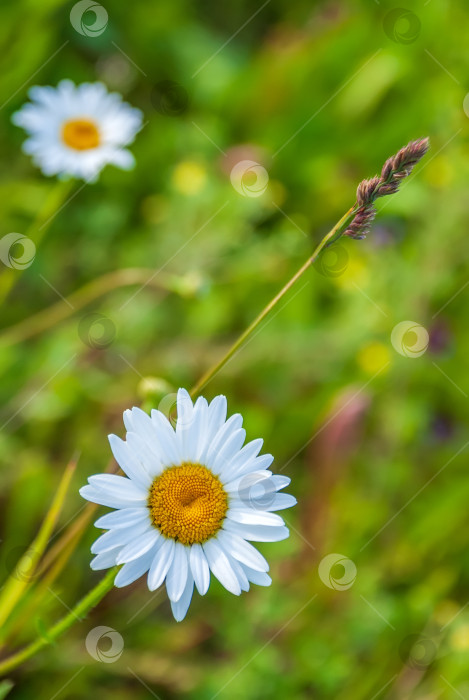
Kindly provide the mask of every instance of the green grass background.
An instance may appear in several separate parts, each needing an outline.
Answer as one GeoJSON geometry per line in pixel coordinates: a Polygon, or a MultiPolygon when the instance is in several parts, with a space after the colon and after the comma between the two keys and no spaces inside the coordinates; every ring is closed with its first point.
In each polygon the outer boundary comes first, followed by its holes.
{"type": "MultiPolygon", "coordinates": [[[[109,461],[108,432],[123,434],[122,411],[132,405],[154,406],[179,386],[189,386],[213,363],[304,261],[319,240],[353,202],[357,183],[379,171],[384,160],[411,139],[430,135],[432,149],[395,197],[380,200],[378,219],[368,240],[343,243],[344,270],[335,276],[333,258],[310,270],[247,346],[204,388],[204,395],[227,394],[230,412],[243,412],[249,440],[261,435],[278,471],[290,475],[299,507],[285,514],[292,531],[289,541],[259,546],[271,563],[273,584],[234,598],[213,581],[207,597],[195,596],[185,622],[175,624],[164,595],[149,594],[143,581],[110,594],[92,614],[10,676],[13,698],[184,698],[191,700],[289,698],[452,700],[469,697],[468,518],[467,437],[469,380],[467,177],[469,168],[468,119],[462,106],[468,87],[467,6],[463,0],[408,3],[421,26],[405,44],[406,19],[388,28],[393,1],[306,1],[257,3],[172,0],[105,3],[110,24],[99,38],[81,37],[69,24],[70,2],[19,0],[0,8],[0,149],[0,235],[20,231],[38,242],[35,262],[23,272],[0,267],[0,285],[13,285],[2,307],[0,472],[1,575],[5,580],[35,534],[66,463],[77,449],[82,453],[60,524],[61,528],[83,505],[77,491],[90,474],[102,471],[109,461]],[[36,219],[64,195],[64,185],[42,176],[20,150],[24,134],[9,121],[33,84],[54,85],[65,76],[77,82],[101,80],[144,112],[145,126],[132,147],[138,165],[130,174],[108,167],[95,185],[72,184],[67,205],[54,218],[40,242],[36,219]],[[59,300],[109,272],[134,267],[160,270],[163,289],[118,286],[75,313],[59,300]],[[261,162],[269,174],[269,187],[259,198],[241,197],[230,184],[229,168],[244,157],[261,162]],[[124,637],[125,651],[116,663],[99,663],[85,651],[86,633],[98,625],[111,626],[124,637]],[[389,341],[393,327],[405,319],[423,325],[430,335],[429,351],[416,359],[400,356],[389,341]],[[336,552],[354,561],[357,581],[345,592],[326,587],[317,573],[322,557],[336,552]],[[166,78],[180,84],[190,97],[187,111],[175,116],[160,114],[151,103],[153,86],[166,78]],[[24,341],[6,330],[58,302],[71,312],[68,318],[24,341]],[[103,314],[115,328],[115,340],[101,351],[83,341],[83,330],[92,312],[103,314]],[[424,657],[408,646],[413,634],[423,639],[424,657]],[[165,379],[170,386],[155,394],[155,378],[165,379]]],[[[71,561],[45,597],[39,614],[28,619],[9,646],[10,650],[37,636],[37,626],[52,623],[102,576],[89,570],[89,547],[98,532],[90,525],[71,561]]]]}

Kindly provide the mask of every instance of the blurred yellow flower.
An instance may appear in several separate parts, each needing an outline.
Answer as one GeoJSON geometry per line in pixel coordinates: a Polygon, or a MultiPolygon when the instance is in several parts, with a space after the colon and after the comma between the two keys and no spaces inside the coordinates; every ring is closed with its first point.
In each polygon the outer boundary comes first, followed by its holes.
{"type": "Polygon", "coordinates": [[[459,627],[455,630],[451,636],[451,647],[457,650],[465,651],[469,649],[469,625],[466,624],[459,627]]]}
{"type": "Polygon", "coordinates": [[[206,169],[201,165],[194,161],[183,161],[177,165],[172,174],[172,183],[176,190],[185,195],[194,195],[199,193],[204,188],[207,178],[206,169]]]}
{"type": "Polygon", "coordinates": [[[359,350],[357,357],[357,363],[362,370],[371,375],[385,368],[390,364],[391,358],[391,354],[389,348],[381,342],[374,342],[368,344],[359,350]]]}
{"type": "MultiPolygon", "coordinates": [[[[339,276],[333,278],[337,285],[345,289],[355,288],[354,285],[362,286],[366,284],[369,278],[369,271],[366,262],[360,257],[350,255],[350,248],[347,247],[346,251],[349,256],[345,267],[343,273],[339,276]]],[[[332,246],[330,250],[334,250],[332,246]]]]}

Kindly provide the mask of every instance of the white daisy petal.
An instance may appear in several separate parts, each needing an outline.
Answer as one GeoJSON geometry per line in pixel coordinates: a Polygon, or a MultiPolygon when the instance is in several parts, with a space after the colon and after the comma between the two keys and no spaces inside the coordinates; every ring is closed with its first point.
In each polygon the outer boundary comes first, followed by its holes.
{"type": "Polygon", "coordinates": [[[248,461],[242,466],[239,467],[234,474],[239,477],[257,471],[264,470],[268,469],[274,460],[273,456],[269,454],[266,454],[259,457],[254,458],[248,461]]]}
{"type": "Polygon", "coordinates": [[[171,606],[174,618],[178,622],[182,621],[186,615],[192,598],[193,593],[194,583],[193,578],[189,572],[187,579],[186,585],[183,593],[179,600],[176,602],[171,601],[171,606]]]}
{"type": "Polygon", "coordinates": [[[274,484],[277,491],[282,489],[290,484],[291,480],[289,477],[281,475],[273,475],[272,477],[272,481],[274,484]]]}
{"type": "Polygon", "coordinates": [[[136,459],[138,459],[148,476],[147,490],[156,476],[161,473],[164,463],[160,455],[156,455],[156,449],[151,449],[149,441],[142,438],[141,436],[134,432],[127,432],[126,439],[129,451],[134,454],[136,459]]]}
{"type": "Polygon", "coordinates": [[[179,389],[177,397],[177,415],[176,434],[179,444],[181,457],[183,461],[196,461],[197,456],[200,431],[199,427],[201,422],[202,414],[201,416],[200,404],[196,411],[193,405],[189,393],[183,389],[179,389]]]}
{"type": "Polygon", "coordinates": [[[254,509],[230,507],[226,514],[228,519],[229,519],[242,524],[266,525],[279,526],[284,525],[284,522],[282,518],[274,513],[254,509]]]}
{"type": "Polygon", "coordinates": [[[200,595],[205,595],[209,587],[210,581],[210,571],[207,560],[201,545],[196,543],[190,547],[189,560],[191,572],[194,579],[195,585],[200,595]]]}
{"type": "Polygon", "coordinates": [[[150,591],[156,590],[163,582],[172,563],[174,555],[175,541],[167,538],[162,544],[155,555],[148,574],[148,587],[150,591]]]}
{"type": "Polygon", "coordinates": [[[121,548],[117,546],[117,548],[101,553],[94,557],[90,564],[90,568],[93,570],[99,570],[106,569],[112,567],[116,565],[116,559],[119,552],[121,548]]]}
{"type": "Polygon", "coordinates": [[[180,388],[177,393],[177,418],[176,433],[178,434],[190,427],[192,421],[193,405],[190,395],[187,390],[180,388]]]}
{"type": "Polygon", "coordinates": [[[166,455],[159,449],[158,442],[158,435],[152,420],[147,414],[138,407],[134,407],[130,412],[131,418],[131,428],[128,432],[127,438],[134,433],[140,438],[142,442],[134,443],[135,447],[140,451],[145,452],[142,443],[146,445],[146,455],[150,454],[160,461],[165,461],[166,455]]]}
{"type": "Polygon", "coordinates": [[[263,439],[256,439],[246,444],[233,458],[225,467],[220,474],[222,481],[233,480],[239,476],[238,472],[253,460],[258,454],[262,447],[263,443],[263,439]]]}
{"type": "Polygon", "coordinates": [[[210,569],[214,575],[227,590],[236,595],[240,595],[241,591],[240,583],[229,562],[229,561],[221,547],[213,539],[205,542],[202,546],[208,562],[210,569]]]}
{"type": "Polygon", "coordinates": [[[122,498],[135,501],[146,501],[147,497],[147,491],[136,483],[125,477],[112,474],[97,474],[89,477],[88,481],[91,486],[98,490],[102,490],[109,494],[113,494],[118,498],[122,498]]]}
{"type": "Polygon", "coordinates": [[[241,414],[233,414],[218,431],[210,444],[208,444],[206,449],[202,455],[203,463],[212,469],[213,462],[220,450],[231,435],[233,433],[241,428],[243,420],[241,414]]]}
{"type": "Polygon", "coordinates": [[[241,590],[245,592],[249,591],[250,586],[249,581],[245,572],[241,564],[236,559],[231,556],[225,551],[227,557],[231,567],[233,570],[239,582],[241,590]]]}
{"type": "Polygon", "coordinates": [[[289,494],[281,493],[277,493],[273,498],[271,503],[267,504],[264,510],[271,511],[281,510],[292,507],[298,503],[295,497],[289,494]]]}
{"type": "Polygon", "coordinates": [[[112,493],[107,493],[101,489],[97,489],[90,485],[86,485],[78,491],[83,498],[96,504],[114,508],[122,509],[136,506],[136,499],[122,497],[118,497],[112,493]]]}
{"type": "Polygon", "coordinates": [[[169,599],[174,602],[178,601],[182,595],[186,586],[188,574],[188,556],[186,547],[179,542],[175,543],[173,560],[166,576],[166,587],[169,599]]]}
{"type": "Polygon", "coordinates": [[[246,432],[244,429],[238,429],[230,435],[214,457],[211,464],[212,471],[216,474],[220,474],[233,457],[235,455],[239,452],[245,440],[246,432]]]}
{"type": "Polygon", "coordinates": [[[274,482],[268,477],[272,477],[272,472],[265,470],[264,471],[254,472],[250,472],[248,475],[244,475],[224,484],[224,490],[229,494],[239,498],[244,502],[244,491],[251,488],[253,484],[260,484],[265,487],[264,491],[270,492],[270,487],[271,483],[274,491],[275,489],[274,482]]]}
{"type": "Polygon", "coordinates": [[[149,530],[151,526],[145,523],[131,529],[122,529],[110,530],[97,538],[91,547],[91,552],[94,554],[98,554],[112,549],[118,546],[122,548],[137,537],[149,530]]]}
{"type": "Polygon", "coordinates": [[[101,170],[109,163],[128,170],[134,163],[133,155],[124,147],[133,141],[142,124],[142,113],[123,102],[121,96],[114,93],[109,94],[102,83],[75,85],[70,80],[62,80],[56,88],[34,86],[28,91],[31,102],[26,104],[12,116],[13,123],[24,128],[30,137],[26,142],[24,150],[34,155],[33,162],[47,175],[69,176],[81,178],[89,181],[96,180],[101,170]]]}
{"type": "Polygon", "coordinates": [[[179,447],[174,430],[168,420],[160,411],[153,409],[151,412],[151,419],[152,423],[155,428],[157,436],[157,443],[163,459],[167,465],[176,465],[182,461],[179,447]]]}
{"type": "Polygon", "coordinates": [[[115,529],[126,528],[146,522],[151,525],[151,520],[149,516],[149,512],[147,507],[140,507],[138,508],[126,508],[113,511],[101,517],[94,523],[95,527],[103,529],[115,529]]]}
{"type": "Polygon", "coordinates": [[[270,586],[272,582],[271,578],[268,574],[264,572],[260,572],[244,565],[242,567],[247,576],[248,580],[256,585],[263,586],[270,586]]]}
{"type": "Polygon", "coordinates": [[[117,564],[127,563],[136,559],[146,553],[156,542],[161,536],[157,529],[153,528],[136,538],[136,541],[133,541],[124,547],[117,558],[117,564]]]}
{"type": "Polygon", "coordinates": [[[194,417],[191,439],[197,443],[192,461],[199,463],[201,455],[206,443],[206,437],[208,432],[209,420],[208,416],[209,410],[208,404],[205,398],[199,397],[195,403],[194,408],[194,417]]]}
{"type": "Polygon", "coordinates": [[[152,480],[147,470],[143,467],[138,455],[135,450],[131,450],[126,442],[114,435],[109,435],[108,437],[112,451],[117,462],[121,468],[129,478],[144,488],[148,488],[151,484],[152,480]]]}
{"type": "Polygon", "coordinates": [[[208,408],[208,420],[211,433],[210,438],[213,438],[221,426],[225,423],[227,414],[227,401],[225,396],[219,395],[213,399],[208,408]]]}
{"type": "Polygon", "coordinates": [[[235,533],[248,540],[260,542],[272,542],[284,540],[289,537],[289,531],[287,527],[283,526],[278,526],[252,525],[242,524],[226,519],[223,524],[223,529],[235,533]]]}
{"type": "Polygon", "coordinates": [[[123,565],[117,574],[114,583],[115,586],[119,588],[127,586],[137,580],[147,572],[151,564],[152,559],[154,556],[154,547],[137,559],[123,565]]]}
{"type": "Polygon", "coordinates": [[[263,556],[249,543],[238,535],[223,530],[218,533],[217,538],[225,551],[230,553],[233,558],[255,570],[265,572],[269,570],[269,565],[263,556]]]}

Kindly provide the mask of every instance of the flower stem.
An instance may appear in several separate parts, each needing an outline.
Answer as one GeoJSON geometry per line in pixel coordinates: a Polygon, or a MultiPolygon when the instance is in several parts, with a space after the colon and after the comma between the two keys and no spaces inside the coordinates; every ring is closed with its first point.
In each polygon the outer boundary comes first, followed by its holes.
{"type": "Polygon", "coordinates": [[[47,545],[66,497],[78,458],[73,458],[66,467],[55,496],[36,537],[17,565],[4,586],[0,595],[0,627],[1,629],[23,595],[26,589],[33,579],[39,561],[47,545]]]}
{"type": "Polygon", "coordinates": [[[285,295],[311,265],[316,261],[323,250],[341,237],[354,217],[356,210],[355,204],[324,237],[315,249],[313,253],[271,301],[263,309],[248,327],[233,344],[222,358],[204,373],[190,391],[191,396],[195,397],[202,389],[225,365],[229,360],[240,348],[285,295]]]}
{"type": "Polygon", "coordinates": [[[150,285],[159,289],[164,293],[173,292],[183,296],[191,291],[183,277],[160,275],[153,279],[154,272],[150,269],[144,268],[126,268],[107,273],[71,293],[65,300],[66,304],[62,300],[43,310],[3,330],[0,335],[0,345],[5,346],[12,345],[40,334],[73,315],[102,296],[124,286],[143,285],[150,285]]]}
{"type": "Polygon", "coordinates": [[[81,621],[91,609],[97,605],[106,594],[113,586],[118,567],[114,567],[108,571],[105,577],[80,601],[75,606],[70,612],[49,629],[40,637],[20,651],[0,662],[0,675],[5,674],[29,658],[46,645],[52,643],[77,620],[81,621]]]}

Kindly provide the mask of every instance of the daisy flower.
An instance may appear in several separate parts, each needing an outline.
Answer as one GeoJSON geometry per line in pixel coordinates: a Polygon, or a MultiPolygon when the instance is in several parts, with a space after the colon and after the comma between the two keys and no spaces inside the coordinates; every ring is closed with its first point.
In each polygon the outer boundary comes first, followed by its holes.
{"type": "Polygon", "coordinates": [[[77,177],[88,181],[95,180],[106,164],[113,164],[126,170],[134,166],[134,157],[125,147],[133,141],[142,124],[142,112],[124,102],[118,93],[109,93],[103,83],[84,83],[77,86],[69,80],[62,80],[56,88],[35,86],[28,91],[32,102],[26,104],[12,116],[13,123],[25,129],[29,136],[23,145],[23,150],[33,158],[33,162],[48,176],[56,175],[77,177]]]}
{"type": "Polygon", "coordinates": [[[274,458],[270,455],[258,456],[264,441],[256,439],[243,446],[246,434],[240,413],[227,418],[227,402],[224,396],[218,396],[209,404],[202,396],[193,404],[187,391],[180,389],[177,398],[177,421],[175,429],[159,410],[151,410],[151,417],[137,407],[125,411],[126,442],[114,435],[109,436],[112,452],[127,477],[109,474],[93,475],[79,492],[86,500],[116,509],[96,520],[95,527],[108,530],[93,543],[91,550],[96,556],[90,564],[96,570],[123,564],[114,581],[116,587],[124,587],[147,573],[148,590],[154,591],[165,582],[174,617],[178,622],[185,617],[193,594],[194,584],[201,596],[207,592],[212,573],[227,590],[236,595],[248,590],[251,582],[264,587],[270,585],[267,560],[247,541],[272,542],[287,539],[289,532],[280,516],[272,512],[293,506],[297,501],[290,495],[278,492],[290,483],[290,478],[267,471],[274,458]]]}

